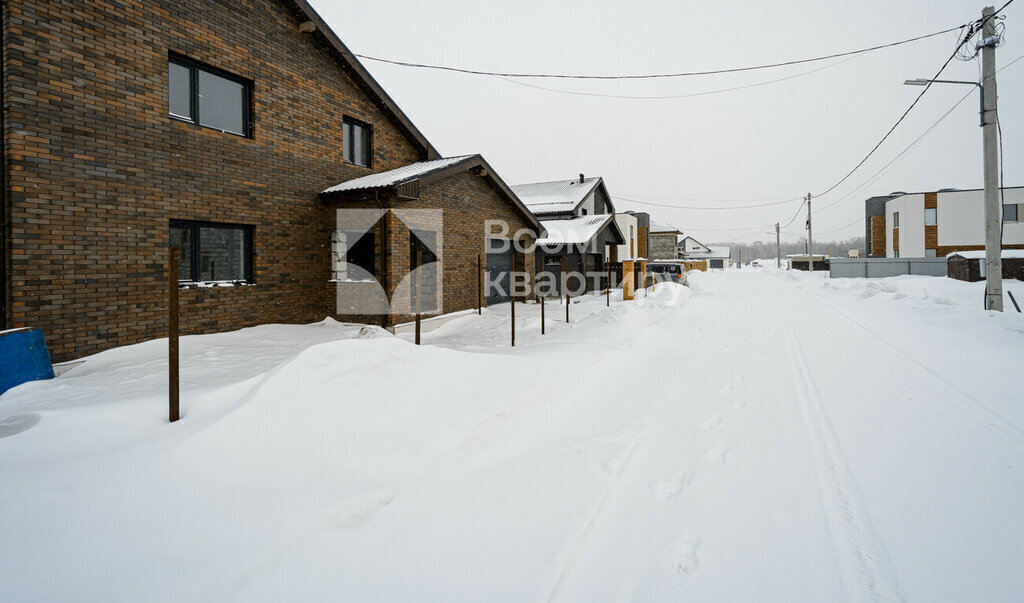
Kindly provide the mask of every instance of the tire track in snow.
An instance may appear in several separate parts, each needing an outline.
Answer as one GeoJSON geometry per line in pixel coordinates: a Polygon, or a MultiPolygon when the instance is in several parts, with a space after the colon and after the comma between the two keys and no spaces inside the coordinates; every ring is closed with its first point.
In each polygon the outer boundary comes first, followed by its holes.
{"type": "Polygon", "coordinates": [[[621,456],[622,460],[598,499],[587,515],[580,531],[568,540],[558,557],[557,564],[558,568],[556,576],[544,600],[550,603],[556,600],[567,577],[579,558],[584,544],[602,512],[608,503],[613,487],[629,464],[639,439],[647,430],[647,425],[636,438],[632,438],[621,456]]]}
{"type": "Polygon", "coordinates": [[[1019,446],[1024,446],[1024,432],[1012,423],[951,382],[942,375],[931,369],[881,335],[866,326],[826,301],[822,298],[822,303],[842,318],[856,326],[874,339],[895,352],[900,359],[904,360],[905,364],[922,372],[931,379],[943,384],[949,391],[950,395],[961,407],[1002,437],[1019,446]]]}
{"type": "Polygon", "coordinates": [[[859,494],[856,481],[846,461],[824,406],[792,324],[784,317],[787,328],[786,348],[805,425],[811,445],[825,513],[845,590],[850,601],[904,601],[898,582],[895,570],[878,536],[864,502],[859,494]]]}

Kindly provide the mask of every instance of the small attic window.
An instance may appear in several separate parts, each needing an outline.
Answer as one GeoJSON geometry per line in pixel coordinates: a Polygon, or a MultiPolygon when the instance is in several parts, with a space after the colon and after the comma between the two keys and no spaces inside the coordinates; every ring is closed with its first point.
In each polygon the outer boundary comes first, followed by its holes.
{"type": "Polygon", "coordinates": [[[370,167],[371,151],[371,125],[348,117],[343,117],[343,158],[344,162],[364,167],[370,167]]]}

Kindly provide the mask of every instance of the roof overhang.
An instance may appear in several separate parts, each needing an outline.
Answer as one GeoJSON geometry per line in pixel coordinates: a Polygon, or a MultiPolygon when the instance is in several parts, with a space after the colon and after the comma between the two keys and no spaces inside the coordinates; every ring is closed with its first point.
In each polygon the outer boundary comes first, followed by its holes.
{"type": "Polygon", "coordinates": [[[285,0],[285,4],[291,4],[296,10],[301,21],[311,22],[315,27],[315,31],[309,34],[322,38],[330,52],[342,68],[400,130],[416,142],[424,160],[441,158],[440,154],[387,93],[306,0],[285,0]]]}

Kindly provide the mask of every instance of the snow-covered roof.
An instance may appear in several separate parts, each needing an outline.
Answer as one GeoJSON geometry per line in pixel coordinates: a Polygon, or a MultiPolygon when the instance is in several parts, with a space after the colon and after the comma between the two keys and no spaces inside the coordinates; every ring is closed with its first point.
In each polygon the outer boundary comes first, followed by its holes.
{"type": "Polygon", "coordinates": [[[600,214],[564,220],[549,220],[540,222],[547,232],[545,237],[537,240],[537,245],[586,244],[614,217],[610,214],[600,214]]]}
{"type": "Polygon", "coordinates": [[[731,254],[731,248],[727,246],[706,246],[712,251],[708,252],[690,252],[685,254],[686,259],[708,259],[729,258],[731,254]]]}
{"type": "Polygon", "coordinates": [[[529,209],[536,215],[560,213],[573,211],[597,185],[601,181],[600,177],[583,178],[582,184],[579,179],[523,184],[510,187],[529,209]]]}
{"type": "Polygon", "coordinates": [[[418,162],[380,173],[365,176],[344,182],[324,190],[323,194],[388,187],[414,180],[434,171],[446,168],[471,158],[473,154],[418,162]]]}
{"type": "MultiPolygon", "coordinates": [[[[951,253],[946,255],[946,258],[957,256],[967,259],[984,259],[986,256],[986,252],[982,249],[977,251],[960,251],[951,253]]],[[[1015,259],[1024,258],[1024,250],[1011,250],[1003,249],[1001,256],[1002,258],[1015,259]]]]}
{"type": "Polygon", "coordinates": [[[669,224],[652,221],[650,227],[650,234],[682,234],[682,232],[677,228],[669,224]]]}

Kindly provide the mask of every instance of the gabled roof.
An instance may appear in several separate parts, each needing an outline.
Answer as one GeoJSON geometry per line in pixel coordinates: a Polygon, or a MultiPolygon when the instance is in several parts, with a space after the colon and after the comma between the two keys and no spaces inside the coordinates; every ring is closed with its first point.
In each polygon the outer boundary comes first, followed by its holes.
{"type": "Polygon", "coordinates": [[[386,191],[393,192],[397,187],[414,182],[423,185],[467,171],[477,169],[480,176],[490,179],[497,191],[513,208],[517,210],[539,237],[544,235],[543,226],[480,154],[473,154],[418,162],[380,173],[372,174],[344,182],[321,191],[321,196],[337,199],[357,197],[369,191],[386,191]]]}
{"type": "Polygon", "coordinates": [[[610,205],[611,200],[600,176],[582,179],[564,180],[516,185],[511,187],[524,203],[534,214],[541,215],[573,212],[597,186],[603,188],[610,205]]]}
{"type": "Polygon", "coordinates": [[[607,226],[613,227],[620,245],[624,239],[615,222],[613,214],[597,214],[570,219],[560,220],[548,220],[540,222],[547,232],[546,237],[537,240],[537,245],[560,245],[564,244],[577,245],[587,244],[607,226]]]}
{"type": "Polygon", "coordinates": [[[423,159],[435,159],[440,157],[440,153],[435,149],[423,134],[370,74],[357,58],[344,44],[306,0],[284,0],[285,5],[289,5],[294,8],[300,21],[309,21],[315,25],[317,31],[311,35],[322,37],[332,55],[342,68],[353,80],[400,130],[413,140],[420,149],[423,159]]]}
{"type": "Polygon", "coordinates": [[[678,248],[685,251],[687,241],[691,241],[702,248],[710,251],[710,248],[702,243],[691,236],[686,236],[678,242],[677,245],[678,248]]]}

